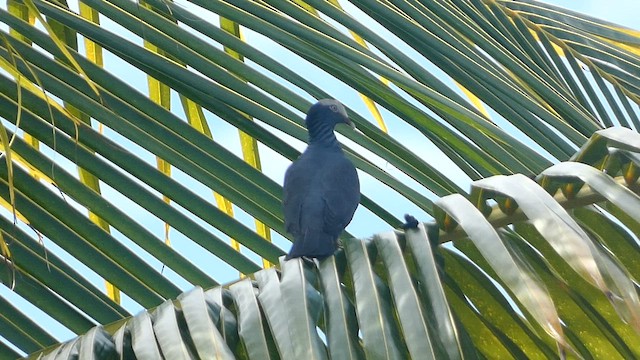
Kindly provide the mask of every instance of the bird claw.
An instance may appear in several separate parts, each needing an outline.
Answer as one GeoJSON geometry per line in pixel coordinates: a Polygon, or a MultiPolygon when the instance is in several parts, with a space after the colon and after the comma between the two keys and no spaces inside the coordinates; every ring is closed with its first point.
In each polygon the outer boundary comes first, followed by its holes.
{"type": "Polygon", "coordinates": [[[312,267],[316,267],[316,263],[314,258],[309,257],[305,256],[300,257],[300,258],[303,262],[303,263],[312,267]]]}

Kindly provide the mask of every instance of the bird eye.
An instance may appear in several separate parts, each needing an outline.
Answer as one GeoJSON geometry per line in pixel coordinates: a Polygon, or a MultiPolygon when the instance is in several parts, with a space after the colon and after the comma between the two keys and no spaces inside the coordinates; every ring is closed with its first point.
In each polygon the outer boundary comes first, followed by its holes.
{"type": "Polygon", "coordinates": [[[331,105],[330,108],[330,110],[334,112],[338,112],[338,107],[335,105],[331,105]]]}

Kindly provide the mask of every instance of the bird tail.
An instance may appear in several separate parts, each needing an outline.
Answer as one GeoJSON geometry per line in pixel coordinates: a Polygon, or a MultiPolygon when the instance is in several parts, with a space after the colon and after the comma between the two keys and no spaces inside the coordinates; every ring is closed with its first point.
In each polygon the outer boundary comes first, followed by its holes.
{"type": "Polygon", "coordinates": [[[285,260],[289,260],[298,257],[305,257],[321,259],[333,255],[337,248],[337,241],[336,237],[325,233],[321,231],[309,231],[302,236],[296,236],[294,243],[289,253],[286,255],[285,260]]]}

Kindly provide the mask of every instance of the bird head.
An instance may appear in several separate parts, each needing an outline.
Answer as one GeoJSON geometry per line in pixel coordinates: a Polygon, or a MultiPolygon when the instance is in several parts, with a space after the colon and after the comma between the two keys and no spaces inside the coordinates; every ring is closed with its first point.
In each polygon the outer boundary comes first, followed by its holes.
{"type": "Polygon", "coordinates": [[[338,101],[333,99],[323,99],[312,105],[307,114],[305,121],[308,129],[309,127],[316,122],[321,121],[329,124],[332,128],[338,124],[346,124],[355,129],[355,126],[348,117],[345,107],[338,101]]]}

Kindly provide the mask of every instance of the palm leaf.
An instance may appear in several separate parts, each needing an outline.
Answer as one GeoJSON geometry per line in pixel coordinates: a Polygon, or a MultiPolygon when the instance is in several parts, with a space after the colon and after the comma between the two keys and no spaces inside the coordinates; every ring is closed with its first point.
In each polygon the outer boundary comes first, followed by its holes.
{"type": "MultiPolygon", "coordinates": [[[[564,231],[558,226],[541,229],[536,226],[540,221],[532,211],[532,199],[546,199],[534,192],[546,190],[533,182],[522,181],[521,175],[491,177],[474,183],[475,187],[487,190],[491,181],[502,184],[501,190],[507,192],[512,185],[505,180],[512,179],[525,188],[514,197],[494,191],[476,199],[476,206],[486,210],[484,199],[498,200],[500,205],[491,206],[494,219],[484,217],[472,203],[457,194],[444,197],[438,202],[437,222],[427,225],[443,233],[454,231],[459,225],[470,238],[460,237],[453,241],[459,251],[440,243],[438,232],[430,231],[436,237],[431,240],[422,223],[416,229],[380,234],[373,239],[349,240],[337,255],[312,266],[299,259],[284,262],[282,274],[271,268],[254,273],[258,286],[253,286],[251,279],[244,279],[229,286],[235,307],[226,315],[238,319],[238,346],[207,346],[208,350],[219,349],[215,356],[268,356],[294,354],[321,358],[349,348],[354,350],[340,353],[346,358],[360,357],[360,345],[366,357],[377,358],[440,356],[470,358],[475,356],[552,357],[554,344],[559,347],[560,357],[572,352],[577,356],[600,358],[614,354],[627,358],[639,356],[638,333],[635,322],[634,292],[625,294],[622,287],[606,287],[597,292],[597,278],[584,276],[584,267],[592,256],[599,259],[597,268],[606,279],[603,284],[621,285],[630,275],[621,276],[613,270],[622,266],[611,257],[606,261],[602,252],[593,250],[578,261],[554,248],[552,230],[564,231]],[[438,297],[436,291],[424,291],[422,282],[427,278],[439,280],[441,270],[445,275],[446,301],[438,297]],[[513,223],[514,227],[502,227],[494,239],[473,226],[493,229],[496,215],[504,217],[499,223],[513,223]],[[442,310],[454,315],[445,320],[451,330],[436,332],[428,319],[435,318],[442,323],[442,310]],[[462,351],[465,330],[469,334],[477,354],[462,351]],[[431,251],[418,250],[425,245],[440,253],[444,267],[436,265],[431,251]],[[319,321],[323,302],[328,316],[328,322],[319,321]],[[324,285],[316,289],[314,285],[319,274],[324,285]],[[355,343],[334,340],[339,334],[343,340],[355,338],[355,343]],[[328,338],[326,342],[319,340],[320,331],[328,338]],[[621,311],[620,304],[629,305],[621,311]]],[[[212,326],[226,311],[224,307],[208,308],[204,300],[190,305],[182,304],[183,311],[199,312],[212,323],[205,329],[198,328],[175,317],[170,324],[177,342],[220,341],[221,335],[212,326]]],[[[608,201],[597,192],[606,190],[607,194],[626,192],[630,189],[608,178],[586,194],[580,193],[570,200],[563,197],[559,202],[547,194],[546,207],[570,207],[584,197],[597,197],[599,203],[608,201]]],[[[599,174],[602,179],[608,175],[584,164],[565,162],[557,165],[542,175],[543,183],[550,184],[549,176],[556,180],[563,167],[584,167],[581,173],[599,174]]],[[[148,313],[144,312],[119,326],[121,330],[133,321],[134,329],[149,321],[148,313]]],[[[597,133],[594,139],[617,138],[621,130],[611,129],[597,133]]],[[[179,298],[202,299],[199,287],[179,298]]],[[[573,221],[559,210],[549,216],[569,223],[573,221]]],[[[603,249],[608,245],[595,237],[589,239],[596,248],[603,249]]],[[[135,358],[147,356],[148,348],[135,349],[135,358]]],[[[593,146],[582,150],[597,157],[593,146]]],[[[640,200],[636,193],[630,192],[627,196],[640,200]]],[[[574,212],[588,215],[579,206],[574,212]]],[[[110,349],[117,342],[113,339],[106,346],[110,349]]],[[[126,349],[116,347],[116,352],[122,355],[126,349]]],[[[169,302],[154,311],[162,312],[169,302]]],[[[574,244],[567,247],[576,248],[583,245],[574,244]]],[[[628,129],[629,139],[635,135],[628,129]]],[[[632,146],[633,140],[622,144],[632,146]]]]}

